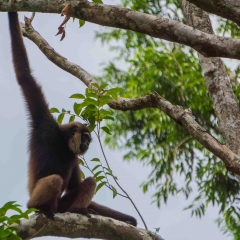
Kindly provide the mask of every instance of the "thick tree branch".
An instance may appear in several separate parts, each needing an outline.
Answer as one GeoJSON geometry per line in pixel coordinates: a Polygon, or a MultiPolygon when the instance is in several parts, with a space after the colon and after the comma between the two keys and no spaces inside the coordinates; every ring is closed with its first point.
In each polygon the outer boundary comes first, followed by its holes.
{"type": "MultiPolygon", "coordinates": [[[[240,59],[240,40],[216,36],[202,32],[177,21],[147,14],[120,7],[101,4],[91,3],[84,0],[80,0],[78,1],[72,1],[72,8],[70,16],[81,19],[104,26],[115,27],[134,31],[150,35],[150,36],[186,45],[194,49],[206,57],[223,57],[236,59],[240,59]]],[[[60,1],[32,0],[20,0],[13,3],[7,0],[2,0],[0,4],[0,11],[26,11],[52,13],[60,13],[63,8],[69,3],[65,0],[60,1]]]]}
{"type": "Polygon", "coordinates": [[[23,240],[37,237],[46,236],[54,236],[72,238],[88,238],[109,239],[120,240],[124,239],[133,240],[162,240],[164,239],[152,232],[137,228],[129,224],[112,219],[96,215],[92,215],[92,217],[90,218],[79,214],[66,213],[62,214],[55,214],[55,219],[51,220],[47,218],[41,214],[35,214],[28,219],[29,220],[23,219],[20,225],[14,225],[18,228],[17,233],[23,240]]]}
{"type": "MultiPolygon", "coordinates": [[[[232,90],[229,79],[227,74],[223,63],[220,58],[206,58],[200,54],[199,55],[200,63],[204,77],[205,82],[210,96],[212,100],[217,117],[219,126],[222,133],[227,146],[234,152],[240,156],[240,147],[239,149],[240,142],[239,138],[240,134],[240,130],[239,123],[240,122],[239,107],[235,96],[232,90]]],[[[187,20],[188,24],[207,33],[214,34],[208,14],[199,8],[185,0],[182,1],[184,15],[187,20]]]]}
{"type": "MultiPolygon", "coordinates": [[[[175,121],[179,124],[183,126],[189,134],[195,138],[206,148],[222,160],[225,164],[227,168],[231,171],[235,173],[240,173],[240,158],[226,147],[220,143],[213,137],[209,134],[199,125],[187,111],[184,111],[182,107],[172,105],[171,103],[164,99],[156,93],[153,93],[149,95],[144,97],[133,99],[127,99],[121,98],[117,101],[112,101],[109,105],[111,108],[124,111],[131,110],[138,110],[146,108],[159,108],[175,121]]],[[[42,37],[38,34],[39,41],[36,41],[37,39],[33,37],[29,37],[29,33],[30,34],[34,33],[34,30],[28,31],[28,29],[24,29],[22,23],[23,32],[24,36],[28,37],[37,44],[41,43],[42,45],[40,49],[52,49],[46,41],[41,40],[42,37]]],[[[63,69],[71,73],[72,74],[69,70],[72,63],[65,61],[60,60],[56,62],[54,54],[56,54],[56,59],[61,56],[54,51],[51,51],[52,56],[50,57],[46,56],[54,63],[57,64],[65,63],[66,67],[59,66],[63,69]]],[[[74,64],[79,71],[83,71],[79,66],[74,64]]],[[[92,77],[88,74],[90,81],[94,81],[92,77]]],[[[49,54],[49,52],[45,50],[44,55],[49,54]]],[[[73,76],[80,75],[77,74],[73,76]]]]}
{"type": "Polygon", "coordinates": [[[207,149],[222,160],[228,170],[234,172],[232,173],[240,174],[240,157],[233,152],[224,145],[219,142],[197,123],[192,116],[191,111],[185,110],[180,106],[173,105],[169,102],[160,96],[156,93],[153,93],[147,96],[135,99],[127,99],[121,98],[117,101],[113,101],[110,105],[111,108],[124,111],[131,110],[138,110],[151,107],[160,109],[165,113],[177,123],[181,125],[186,131],[198,141],[207,149]]]}
{"type": "Polygon", "coordinates": [[[188,0],[188,1],[202,9],[210,13],[212,13],[225,18],[231,20],[240,26],[240,2],[235,0],[188,0]]]}

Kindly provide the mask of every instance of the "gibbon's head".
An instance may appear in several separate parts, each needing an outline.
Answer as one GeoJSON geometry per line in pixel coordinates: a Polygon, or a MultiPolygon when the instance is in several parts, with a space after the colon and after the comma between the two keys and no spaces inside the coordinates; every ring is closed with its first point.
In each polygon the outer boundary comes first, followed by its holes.
{"type": "Polygon", "coordinates": [[[65,136],[64,136],[66,140],[70,150],[75,154],[79,155],[83,155],[88,149],[91,141],[92,140],[90,132],[86,126],[78,122],[70,122],[72,123],[65,124],[60,126],[60,127],[63,131],[65,136]]]}

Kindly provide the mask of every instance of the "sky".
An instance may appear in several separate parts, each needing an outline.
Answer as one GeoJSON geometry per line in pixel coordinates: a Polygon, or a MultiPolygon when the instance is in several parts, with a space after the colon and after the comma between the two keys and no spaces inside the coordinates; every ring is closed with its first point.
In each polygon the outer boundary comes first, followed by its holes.
{"type": "MultiPolygon", "coordinates": [[[[26,111],[20,89],[16,82],[11,59],[10,41],[8,29],[7,14],[0,12],[1,29],[0,40],[0,150],[1,154],[0,161],[0,190],[1,194],[0,201],[0,206],[9,201],[17,201],[25,210],[28,199],[27,184],[27,170],[28,154],[27,150],[28,132],[28,125],[26,115],[26,111]]],[[[155,232],[154,228],[160,228],[160,235],[166,240],[191,240],[214,239],[223,240],[232,239],[222,234],[214,222],[218,216],[218,210],[210,207],[202,220],[191,216],[190,211],[183,211],[183,208],[189,205],[191,201],[186,201],[183,196],[170,197],[168,203],[159,209],[152,201],[151,197],[154,193],[154,187],[144,195],[139,185],[145,180],[151,172],[151,167],[144,166],[138,161],[127,162],[123,161],[124,152],[110,150],[105,146],[105,151],[110,164],[121,185],[129,194],[139,209],[150,230],[155,232]]],[[[109,51],[107,46],[102,46],[101,42],[94,39],[94,31],[100,31],[105,28],[87,22],[83,28],[79,28],[77,19],[74,23],[70,20],[67,26],[66,38],[60,43],[60,36],[55,36],[58,27],[64,18],[54,14],[43,14],[37,13],[33,22],[33,26],[49,43],[57,52],[64,56],[70,61],[79,65],[90,73],[97,75],[101,75],[101,63],[107,63],[115,54],[109,51]]],[[[64,108],[71,111],[74,100],[68,97],[75,93],[84,93],[85,85],[78,79],[54,65],[45,57],[35,44],[26,38],[24,39],[33,73],[41,85],[50,107],[64,108]]],[[[129,201],[121,197],[112,198],[112,192],[103,187],[94,197],[94,201],[131,215],[138,219],[138,227],[144,228],[143,224],[129,201]]],[[[102,154],[95,138],[85,158],[89,160],[95,157],[102,159],[102,154]]],[[[24,15],[30,17],[31,13],[22,13],[18,16],[22,22],[24,15]]],[[[113,4],[118,1],[105,0],[104,2],[113,4]]],[[[92,176],[89,172],[83,169],[86,176],[92,176]]],[[[43,237],[48,240],[54,237],[43,237]]]]}

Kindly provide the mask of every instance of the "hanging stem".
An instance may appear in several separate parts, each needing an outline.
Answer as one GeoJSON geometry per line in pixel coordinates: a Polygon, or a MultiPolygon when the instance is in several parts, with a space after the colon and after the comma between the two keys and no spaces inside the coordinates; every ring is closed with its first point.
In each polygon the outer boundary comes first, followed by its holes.
{"type": "MultiPolygon", "coordinates": [[[[115,178],[113,177],[114,180],[117,185],[127,197],[131,202],[132,203],[134,207],[141,219],[144,225],[146,230],[148,230],[147,226],[141,214],[133,201],[129,195],[121,186],[115,178]]],[[[102,143],[100,137],[100,136],[98,133],[97,136],[101,149],[102,152],[106,163],[109,169],[111,169],[107,159],[105,153],[103,149],[102,143]]],[[[100,130],[100,125],[99,128],[100,130]]]]}

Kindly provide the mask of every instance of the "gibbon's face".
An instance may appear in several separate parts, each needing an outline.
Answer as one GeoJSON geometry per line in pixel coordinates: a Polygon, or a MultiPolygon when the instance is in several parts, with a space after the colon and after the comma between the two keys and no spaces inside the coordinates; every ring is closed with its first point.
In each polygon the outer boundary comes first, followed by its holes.
{"type": "Polygon", "coordinates": [[[62,125],[63,128],[67,128],[68,136],[68,145],[70,149],[73,153],[78,155],[82,155],[88,150],[91,140],[92,140],[90,132],[87,127],[80,123],[76,122],[74,122],[64,125],[62,125]]]}
{"type": "Polygon", "coordinates": [[[89,145],[91,141],[91,137],[89,132],[82,132],[81,135],[81,140],[80,149],[82,153],[86,152],[88,149],[89,145]]]}

